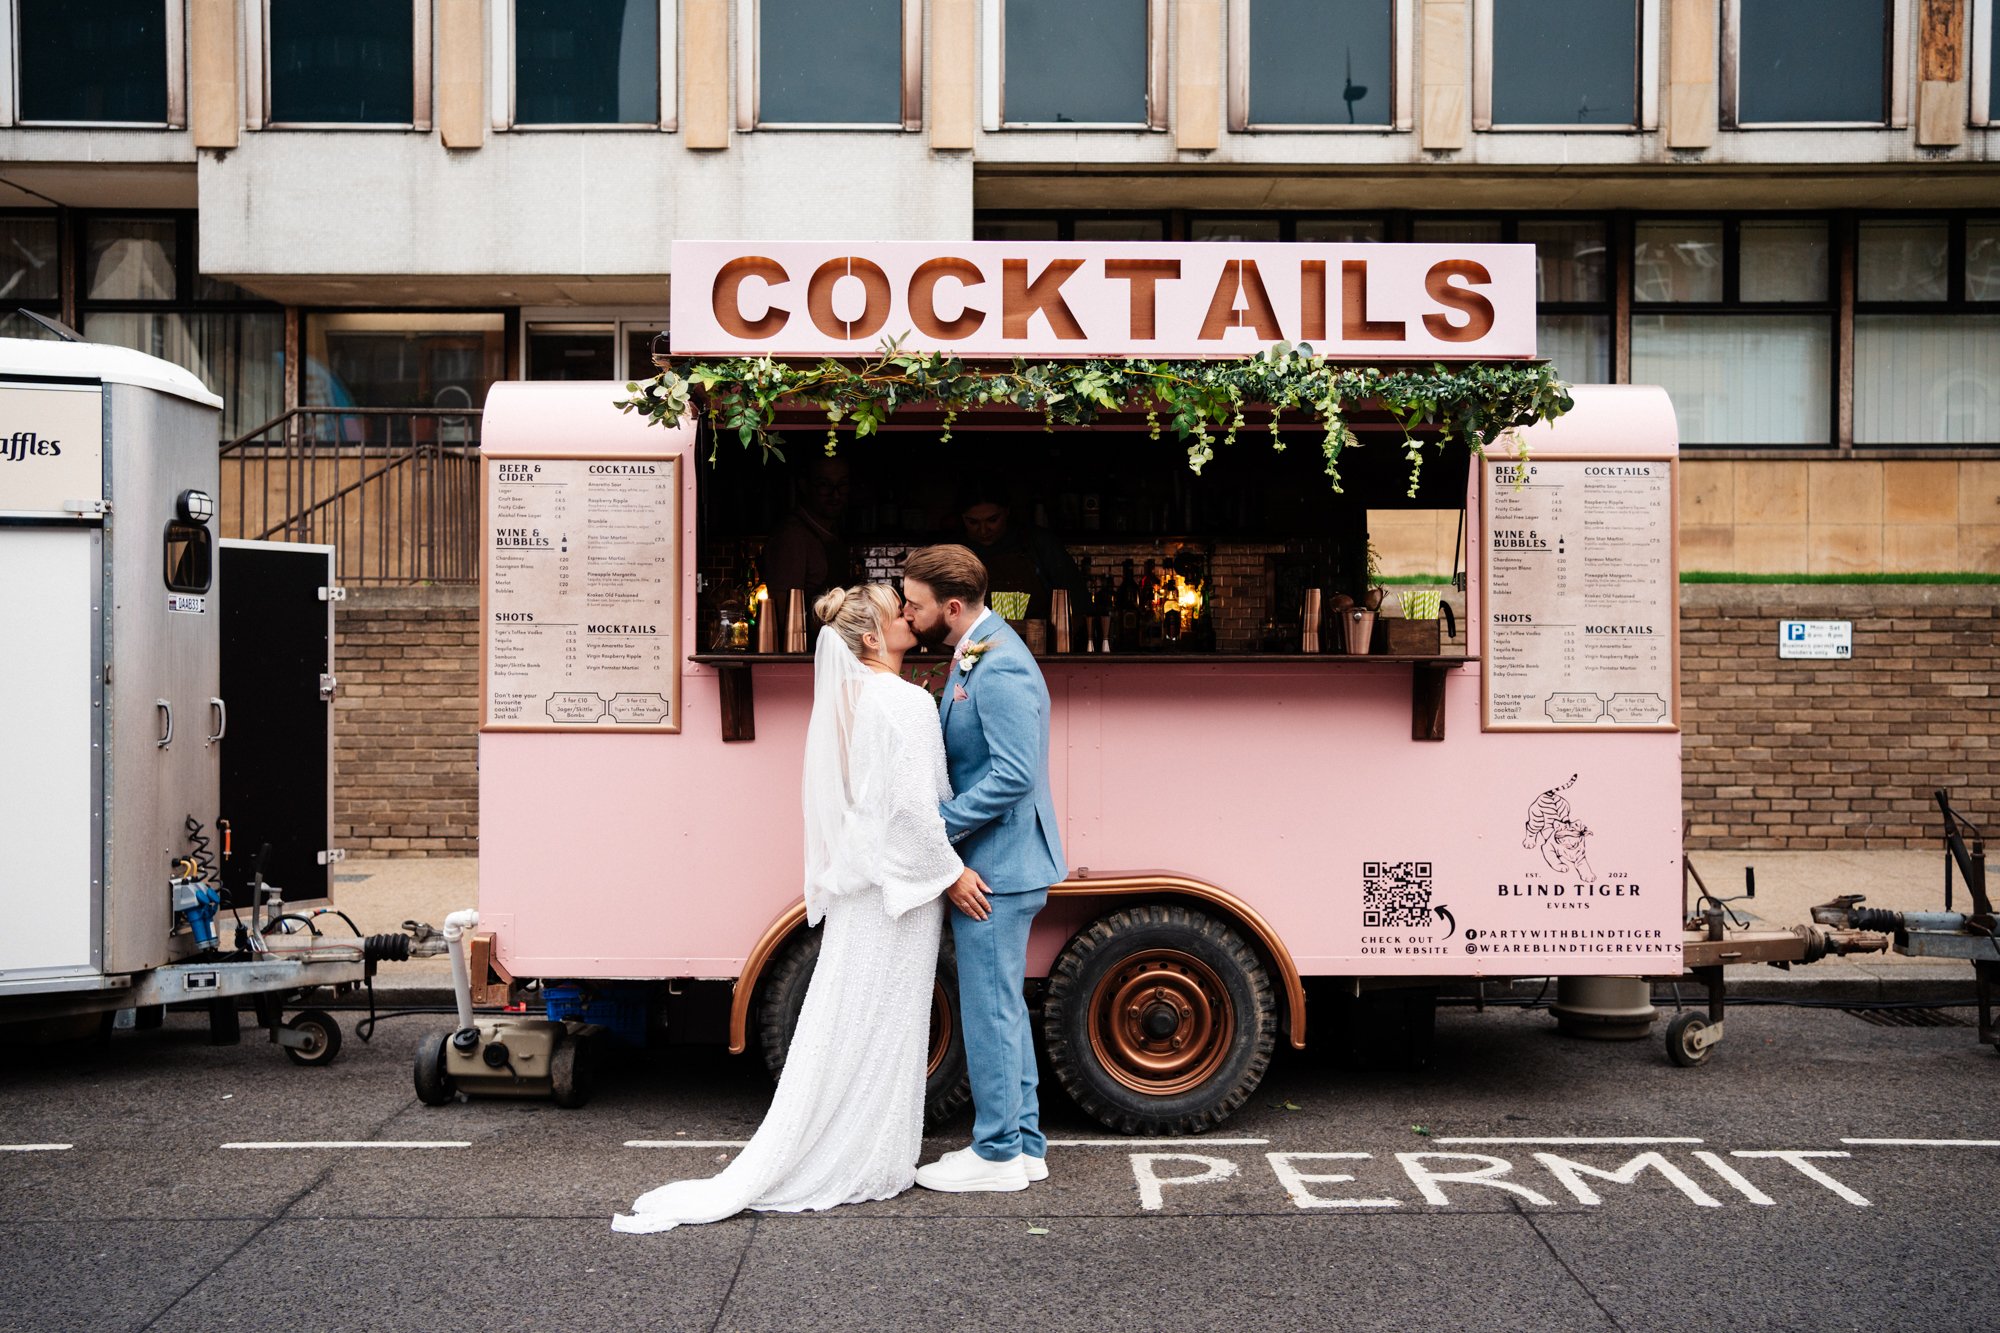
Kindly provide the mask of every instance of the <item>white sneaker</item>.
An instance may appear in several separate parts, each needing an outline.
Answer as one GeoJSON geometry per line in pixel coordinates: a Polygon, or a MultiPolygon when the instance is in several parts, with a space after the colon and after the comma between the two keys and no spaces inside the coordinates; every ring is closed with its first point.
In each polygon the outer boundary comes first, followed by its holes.
{"type": "Polygon", "coordinates": [[[915,1179],[918,1185],[935,1191],[956,1193],[979,1192],[1016,1192],[1027,1188],[1029,1180],[1023,1157],[1018,1156],[1003,1162],[987,1161],[969,1147],[944,1154],[937,1161],[919,1168],[915,1179]]]}
{"type": "Polygon", "coordinates": [[[1028,1181],[1032,1183],[1048,1180],[1049,1172],[1045,1159],[1024,1153],[1018,1159],[1023,1163],[1028,1181]]]}

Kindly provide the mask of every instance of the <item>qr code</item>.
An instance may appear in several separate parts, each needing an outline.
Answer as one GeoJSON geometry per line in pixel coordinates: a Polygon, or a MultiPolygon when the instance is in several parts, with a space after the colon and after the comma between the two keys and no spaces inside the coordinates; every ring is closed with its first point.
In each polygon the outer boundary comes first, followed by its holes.
{"type": "Polygon", "coordinates": [[[1363,864],[1363,928],[1420,928],[1431,924],[1432,863],[1419,861],[1391,862],[1368,861],[1363,864]]]}

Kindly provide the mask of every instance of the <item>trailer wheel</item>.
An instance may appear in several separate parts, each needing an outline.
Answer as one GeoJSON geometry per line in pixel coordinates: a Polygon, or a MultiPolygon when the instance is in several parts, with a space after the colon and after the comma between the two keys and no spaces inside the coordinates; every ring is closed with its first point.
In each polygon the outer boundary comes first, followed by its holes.
{"type": "Polygon", "coordinates": [[[456,1091],[454,1082],[445,1069],[447,1034],[439,1030],[425,1034],[420,1040],[416,1052],[414,1068],[414,1086],[419,1101],[425,1105],[435,1107],[448,1104],[454,1099],[456,1091]]]}
{"type": "MultiPolygon", "coordinates": [[[[933,991],[925,1095],[925,1114],[928,1125],[938,1126],[969,1103],[971,1095],[958,1002],[957,967],[949,934],[941,942],[933,991]]],[[[776,964],[765,974],[758,1011],[760,1043],[768,1070],[775,1081],[781,1073],[821,946],[821,931],[815,930],[797,935],[776,964]]]]}
{"type": "Polygon", "coordinates": [[[1061,1085],[1085,1112],[1110,1128],[1129,1134],[1193,1134],[1218,1126],[1244,1103],[1262,1080],[1276,1042],[1277,1008],[1268,971],[1238,933],[1222,921],[1181,907],[1155,905],[1124,910],[1096,920],[1068,943],[1051,972],[1043,1009],[1043,1030],[1051,1065],[1061,1085]]]}
{"type": "Polygon", "coordinates": [[[285,1026],[306,1035],[311,1043],[305,1048],[284,1047],[285,1054],[296,1066],[315,1067],[331,1064],[338,1056],[342,1043],[342,1033],[337,1020],[322,1010],[310,1009],[299,1012],[286,1022],[285,1026]]]}
{"type": "Polygon", "coordinates": [[[563,1109],[576,1109],[585,1105],[591,1095],[594,1070],[590,1038],[574,1033],[560,1042],[550,1059],[551,1091],[554,1104],[563,1109]]]}
{"type": "Polygon", "coordinates": [[[1686,1011],[1674,1017],[1669,1024],[1665,1036],[1666,1051],[1671,1061],[1680,1067],[1694,1067],[1706,1063],[1713,1049],[1713,1045],[1695,1046],[1695,1039],[1709,1027],[1707,1020],[1696,1011],[1686,1011]]]}

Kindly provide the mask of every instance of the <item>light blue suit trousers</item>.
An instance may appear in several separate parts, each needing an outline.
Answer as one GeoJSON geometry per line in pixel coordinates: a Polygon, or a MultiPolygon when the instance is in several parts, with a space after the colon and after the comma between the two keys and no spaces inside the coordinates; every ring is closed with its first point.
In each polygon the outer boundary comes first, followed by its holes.
{"type": "Polygon", "coordinates": [[[1041,670],[1019,637],[997,616],[990,615],[968,633],[967,644],[983,644],[969,670],[953,669],[940,706],[953,796],[940,809],[959,856],[982,876],[991,890],[991,915],[981,923],[954,909],[951,916],[959,974],[960,1010],[975,1108],[973,1147],[986,1160],[1003,1161],[1023,1153],[1040,1158],[1047,1148],[1039,1127],[1038,1074],[1024,989],[1027,941],[1034,916],[1046,902],[1048,887],[1066,878],[1066,871],[1048,779],[1050,700],[1041,670]]]}

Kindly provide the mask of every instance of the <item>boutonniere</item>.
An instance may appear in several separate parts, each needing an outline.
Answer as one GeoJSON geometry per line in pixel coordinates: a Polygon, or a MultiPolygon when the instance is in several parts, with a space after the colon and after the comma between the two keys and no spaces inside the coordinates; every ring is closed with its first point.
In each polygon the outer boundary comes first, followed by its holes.
{"type": "Polygon", "coordinates": [[[969,673],[980,657],[991,645],[993,641],[990,637],[988,639],[968,644],[960,656],[959,668],[961,673],[969,673]]]}

